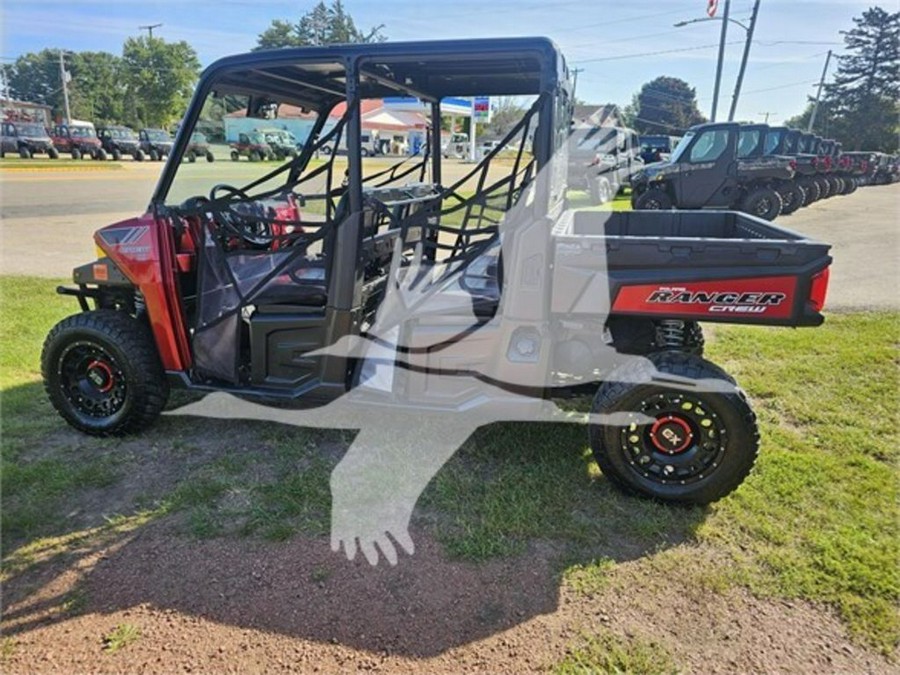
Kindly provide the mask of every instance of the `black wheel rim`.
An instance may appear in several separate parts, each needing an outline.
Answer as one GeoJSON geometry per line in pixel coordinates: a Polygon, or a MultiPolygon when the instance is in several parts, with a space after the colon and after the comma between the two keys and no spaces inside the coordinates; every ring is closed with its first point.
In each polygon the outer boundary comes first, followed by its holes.
{"type": "Polygon", "coordinates": [[[112,417],[122,410],[125,403],[127,392],[127,383],[125,375],[115,358],[103,347],[93,342],[81,341],[68,346],[59,358],[58,365],[59,386],[66,401],[78,415],[96,420],[112,417]]]}
{"type": "Polygon", "coordinates": [[[705,479],[720,465],[727,439],[727,431],[721,419],[702,399],[677,392],[665,392],[649,396],[639,402],[633,412],[642,419],[620,429],[620,450],[630,468],[644,478],[661,485],[685,485],[705,479]]]}
{"type": "Polygon", "coordinates": [[[771,207],[771,202],[768,198],[762,197],[764,198],[759,199],[755,210],[755,215],[760,216],[764,216],[770,211],[771,207]]]}

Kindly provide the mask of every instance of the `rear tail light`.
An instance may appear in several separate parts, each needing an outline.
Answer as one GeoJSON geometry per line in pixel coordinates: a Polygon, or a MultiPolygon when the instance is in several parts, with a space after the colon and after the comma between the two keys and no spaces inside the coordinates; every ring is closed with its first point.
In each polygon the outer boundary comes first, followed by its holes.
{"type": "Polygon", "coordinates": [[[796,170],[797,168],[797,162],[793,159],[789,161],[789,165],[792,170],[796,170]]]}
{"type": "Polygon", "coordinates": [[[821,312],[824,307],[828,287],[830,272],[830,267],[827,267],[822,270],[813,276],[810,291],[808,305],[814,312],[821,312]]]}

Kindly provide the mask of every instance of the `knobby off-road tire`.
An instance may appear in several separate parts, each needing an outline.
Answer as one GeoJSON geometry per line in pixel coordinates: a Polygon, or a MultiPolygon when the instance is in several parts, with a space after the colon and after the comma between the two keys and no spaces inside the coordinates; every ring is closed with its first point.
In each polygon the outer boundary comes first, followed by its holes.
{"type": "Polygon", "coordinates": [[[98,150],[94,156],[94,160],[95,159],[99,161],[103,161],[107,160],[107,154],[105,150],[101,149],[99,150],[98,150]]]}
{"type": "Polygon", "coordinates": [[[189,163],[195,163],[197,157],[195,152],[194,151],[190,151],[187,156],[189,163]]]}
{"type": "Polygon", "coordinates": [[[859,182],[857,178],[853,177],[849,177],[845,179],[845,189],[844,194],[847,195],[854,193],[859,187],[859,182]]]}
{"type": "Polygon", "coordinates": [[[723,370],[700,357],[676,352],[662,352],[644,359],[638,358],[612,371],[595,396],[592,408],[594,414],[621,413],[635,417],[635,423],[624,420],[621,426],[590,424],[590,440],[593,453],[604,476],[616,487],[626,492],[669,502],[707,504],[722,498],[736,489],[751,471],[758,453],[759,437],[755,416],[743,393],[723,370]],[[692,389],[669,383],[673,376],[706,381],[709,386],[692,389]],[[640,416],[654,420],[649,424],[640,416]]]}
{"type": "Polygon", "coordinates": [[[158,152],[154,149],[150,149],[149,153],[149,157],[150,161],[156,161],[160,159],[160,156],[158,152]]]}
{"type": "Polygon", "coordinates": [[[71,151],[71,156],[73,160],[78,160],[82,158],[82,154],[80,150],[76,148],[71,151]]]}
{"type": "Polygon", "coordinates": [[[134,162],[135,161],[142,162],[145,158],[144,152],[140,149],[137,149],[133,155],[134,162]]]}
{"type": "Polygon", "coordinates": [[[742,199],[738,209],[744,212],[762,218],[768,221],[772,221],[781,213],[782,205],[782,199],[778,192],[771,188],[765,187],[760,187],[753,190],[742,199]]]}
{"type": "Polygon", "coordinates": [[[50,159],[54,159],[54,160],[59,158],[59,153],[55,148],[51,148],[48,152],[48,156],[50,159]]]}
{"type": "Polygon", "coordinates": [[[122,154],[120,150],[116,148],[112,150],[111,156],[113,161],[120,161],[122,157],[122,154]]]}
{"type": "Polygon", "coordinates": [[[668,194],[662,190],[656,188],[652,188],[639,195],[634,201],[634,209],[639,210],[667,210],[672,208],[673,204],[672,200],[668,194]]]}
{"type": "Polygon", "coordinates": [[[835,196],[842,195],[844,190],[844,185],[843,181],[840,177],[834,176],[828,176],[827,179],[829,183],[830,187],[830,196],[835,196]]]}
{"type": "Polygon", "coordinates": [[[30,151],[27,147],[20,147],[19,152],[20,158],[25,159],[30,159],[32,155],[30,151]]]}
{"type": "Polygon", "coordinates": [[[804,195],[802,189],[797,185],[791,184],[782,187],[779,191],[782,201],[781,215],[790,215],[799,209],[803,205],[804,199],[804,195]]]}
{"type": "Polygon", "coordinates": [[[209,162],[210,163],[214,162],[215,158],[212,152],[208,151],[205,156],[208,163],[209,162]]]}
{"type": "Polygon", "coordinates": [[[809,177],[801,179],[800,184],[804,192],[804,199],[803,206],[808,206],[818,200],[820,196],[819,191],[819,187],[815,180],[809,177]]]}
{"type": "Polygon", "coordinates": [[[80,431],[97,436],[120,436],[139,431],[147,427],[157,418],[164,406],[168,395],[167,383],[148,327],[125,313],[109,310],[99,310],[73,315],[61,321],[48,334],[43,347],[41,363],[44,386],[52,405],[69,424],[80,431]]]}
{"type": "Polygon", "coordinates": [[[592,205],[601,205],[607,203],[612,197],[610,184],[608,179],[602,176],[593,179],[589,179],[589,191],[592,205]]]}
{"type": "Polygon", "coordinates": [[[831,186],[829,182],[824,176],[818,176],[814,179],[819,187],[819,199],[825,199],[831,196],[831,186]]]}

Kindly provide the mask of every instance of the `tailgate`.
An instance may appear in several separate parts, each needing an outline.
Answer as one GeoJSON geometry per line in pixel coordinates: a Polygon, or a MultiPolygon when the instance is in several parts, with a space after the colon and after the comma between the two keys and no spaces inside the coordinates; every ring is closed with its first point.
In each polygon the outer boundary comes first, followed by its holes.
{"type": "Polygon", "coordinates": [[[551,309],[554,314],[599,316],[610,314],[679,319],[796,326],[816,326],[824,320],[821,314],[827,288],[830,246],[746,214],[727,211],[647,211],[612,213],[583,211],[567,213],[554,230],[554,261],[551,309]]]}

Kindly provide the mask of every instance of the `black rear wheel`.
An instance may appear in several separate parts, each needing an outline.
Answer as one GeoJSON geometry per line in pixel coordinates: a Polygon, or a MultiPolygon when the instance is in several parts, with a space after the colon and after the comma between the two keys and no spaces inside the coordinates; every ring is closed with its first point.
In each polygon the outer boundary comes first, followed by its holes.
{"type": "Polygon", "coordinates": [[[819,199],[819,186],[812,178],[806,177],[800,180],[800,184],[804,193],[804,197],[803,206],[808,206],[819,199]]]}
{"type": "Polygon", "coordinates": [[[790,183],[782,186],[778,193],[782,199],[782,215],[790,215],[799,209],[804,204],[804,195],[802,189],[796,184],[790,183]]]}
{"type": "Polygon", "coordinates": [[[24,159],[28,159],[32,156],[30,151],[28,147],[23,146],[19,148],[19,152],[20,158],[24,159]]]}
{"type": "Polygon", "coordinates": [[[724,371],[700,357],[676,352],[668,352],[637,359],[612,371],[598,391],[591,412],[601,415],[619,414],[617,425],[590,424],[592,451],[604,475],[621,490],[665,501],[698,504],[706,504],[722,498],[737,488],[751,471],[758,452],[759,438],[755,417],[742,392],[724,371]],[[686,384],[677,383],[683,377],[686,384]]]}
{"type": "Polygon", "coordinates": [[[73,160],[78,160],[82,158],[82,154],[80,150],[76,148],[71,151],[71,156],[73,160]]]}
{"type": "Polygon", "coordinates": [[[127,314],[110,310],[99,310],[70,316],[59,323],[51,330],[44,344],[41,363],[45,389],[54,407],[71,426],[86,433],[99,436],[122,435],[138,431],[150,425],[160,413],[166,401],[168,390],[160,362],[147,327],[127,314]]]}
{"type": "Polygon", "coordinates": [[[111,153],[111,154],[113,161],[120,161],[122,157],[122,153],[121,152],[118,148],[114,148],[111,153]]]}

